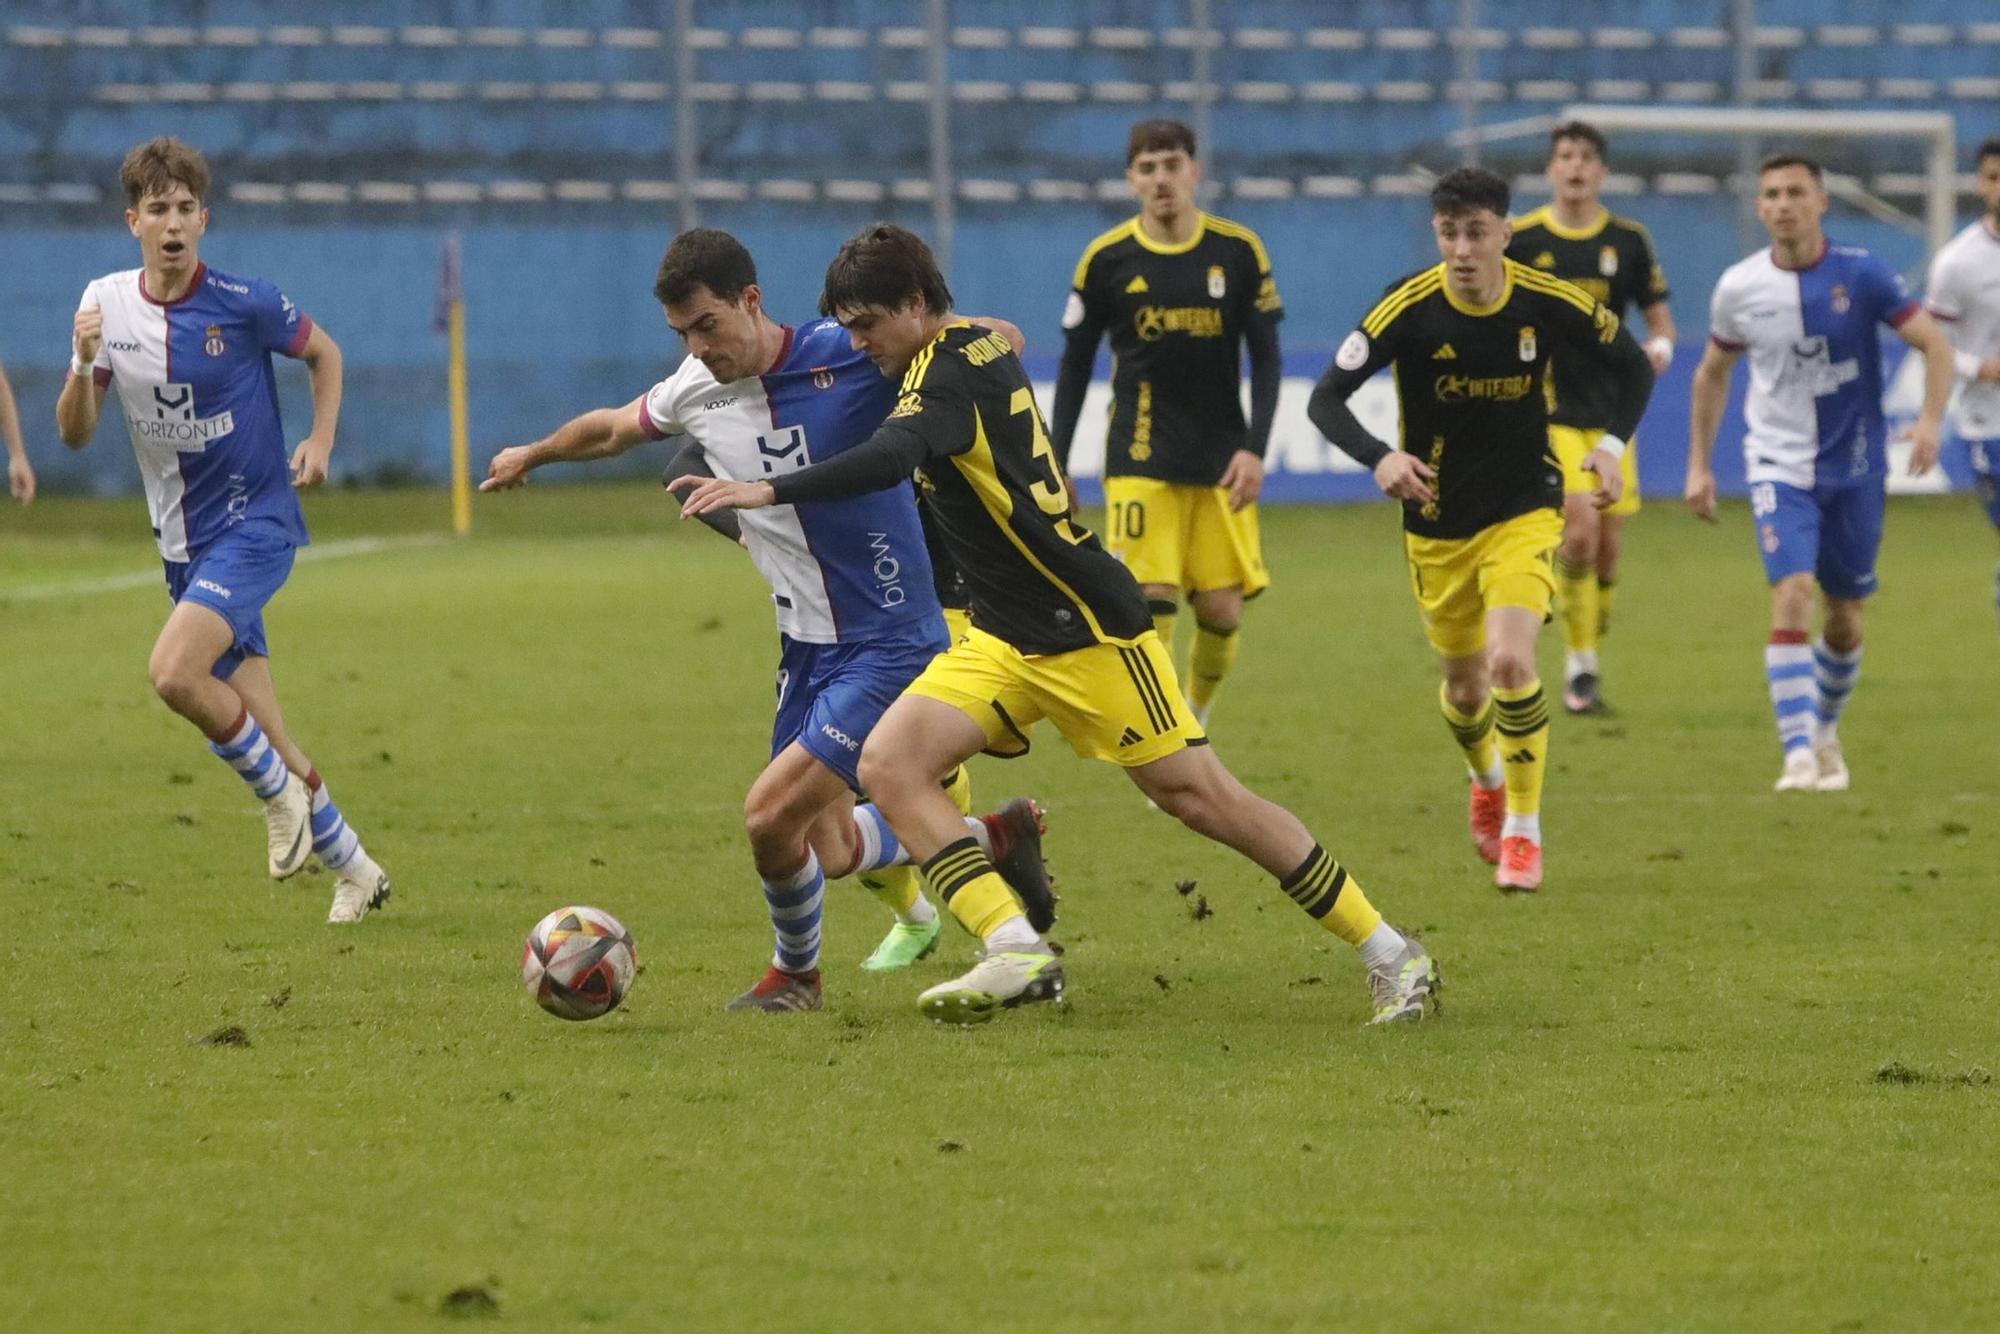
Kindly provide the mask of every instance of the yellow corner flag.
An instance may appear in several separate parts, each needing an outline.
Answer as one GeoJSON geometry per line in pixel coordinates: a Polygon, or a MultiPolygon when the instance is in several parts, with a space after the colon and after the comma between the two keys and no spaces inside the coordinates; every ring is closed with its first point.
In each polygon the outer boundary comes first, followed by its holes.
{"type": "Polygon", "coordinates": [[[472,497],[469,456],[469,417],[464,300],[460,235],[454,231],[446,237],[438,283],[436,328],[448,334],[449,351],[448,386],[450,409],[453,531],[462,537],[471,531],[472,497]]]}

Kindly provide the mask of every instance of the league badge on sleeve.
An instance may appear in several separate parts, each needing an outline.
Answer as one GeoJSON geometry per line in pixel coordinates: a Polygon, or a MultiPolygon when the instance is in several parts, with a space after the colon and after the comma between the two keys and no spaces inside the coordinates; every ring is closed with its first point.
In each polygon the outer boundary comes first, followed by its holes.
{"type": "Polygon", "coordinates": [[[1335,357],[1335,365],[1344,370],[1353,371],[1358,369],[1366,363],[1369,353],[1368,339],[1362,331],[1354,330],[1340,346],[1335,357]]]}

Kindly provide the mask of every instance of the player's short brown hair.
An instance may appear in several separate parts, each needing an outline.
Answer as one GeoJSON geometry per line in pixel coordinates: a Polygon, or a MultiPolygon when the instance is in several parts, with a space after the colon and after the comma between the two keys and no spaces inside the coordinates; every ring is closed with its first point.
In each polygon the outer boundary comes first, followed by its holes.
{"type": "Polygon", "coordinates": [[[1511,202],[1510,188],[1505,179],[1483,168],[1467,166],[1455,169],[1438,178],[1430,195],[1433,216],[1457,218],[1484,208],[1490,210],[1503,219],[1507,218],[1511,202]]]}
{"type": "Polygon", "coordinates": [[[1980,145],[1975,156],[1975,163],[1982,163],[1989,157],[2000,157],[2000,135],[1993,135],[1984,140],[1980,145]]]}
{"type": "Polygon", "coordinates": [[[1128,137],[1127,160],[1128,167],[1141,153],[1181,150],[1191,159],[1196,158],[1196,139],[1193,129],[1181,122],[1163,117],[1138,122],[1132,127],[1128,137]]]}
{"type": "Polygon", "coordinates": [[[704,288],[721,300],[735,305],[745,289],[759,282],[754,260],[742,243],[730,233],[714,228],[694,228],[676,235],[664,254],[652,292],[661,305],[679,304],[693,297],[697,288],[704,288]]]}
{"type": "Polygon", "coordinates": [[[1766,157],[1759,163],[1758,172],[1759,177],[1771,171],[1794,166],[1805,168],[1816,184],[1824,185],[1822,165],[1815,159],[1797,151],[1780,151],[1766,157]]]}
{"type": "Polygon", "coordinates": [[[870,225],[842,245],[826,272],[819,308],[822,315],[837,317],[839,311],[875,306],[893,310],[918,297],[930,315],[949,313],[954,301],[930,249],[917,234],[894,224],[883,222],[870,225]]]}
{"type": "Polygon", "coordinates": [[[1573,120],[1557,125],[1550,133],[1551,156],[1565,139],[1590,144],[1599,160],[1608,162],[1608,143],[1603,133],[1594,126],[1582,120],[1573,120]]]}
{"type": "Polygon", "coordinates": [[[149,195],[169,193],[175,184],[184,185],[197,200],[205,203],[211,180],[207,165],[200,151],[176,138],[161,135],[134,148],[124,158],[120,171],[120,180],[132,208],[149,195]]]}

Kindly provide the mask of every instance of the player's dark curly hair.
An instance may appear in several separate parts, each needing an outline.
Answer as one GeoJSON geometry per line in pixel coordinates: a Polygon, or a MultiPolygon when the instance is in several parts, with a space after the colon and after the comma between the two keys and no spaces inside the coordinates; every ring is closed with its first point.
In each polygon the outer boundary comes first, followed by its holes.
{"type": "Polygon", "coordinates": [[[1572,120],[1558,125],[1551,131],[1550,138],[1551,153],[1567,139],[1590,144],[1600,161],[1608,162],[1608,143],[1603,133],[1594,126],[1581,120],[1572,120]]]}
{"type": "Polygon", "coordinates": [[[1975,157],[1975,162],[1979,163],[1990,157],[2000,157],[2000,133],[1987,138],[1980,144],[1975,157]]]}
{"type": "Polygon", "coordinates": [[[1511,192],[1505,178],[1482,168],[1468,166],[1455,169],[1438,178],[1430,194],[1433,215],[1448,218],[1459,217],[1484,208],[1503,218],[1507,217],[1511,201],[1511,192]]]}
{"type": "Polygon", "coordinates": [[[758,281],[755,263],[747,249],[733,235],[715,228],[696,228],[677,235],[670,244],[660,265],[652,293],[661,304],[680,304],[693,296],[697,288],[704,287],[719,299],[734,303],[745,289],[758,281]]]}
{"type": "Polygon", "coordinates": [[[952,310],[953,298],[930,249],[919,236],[905,228],[884,222],[870,225],[842,245],[826,272],[819,308],[822,315],[836,316],[839,311],[875,306],[895,311],[914,297],[921,300],[927,313],[940,316],[952,310]]]}
{"type": "Polygon", "coordinates": [[[1191,159],[1196,157],[1196,135],[1190,127],[1177,120],[1157,118],[1140,121],[1131,128],[1128,138],[1127,162],[1129,166],[1140,153],[1153,152],[1182,151],[1191,159]]]}

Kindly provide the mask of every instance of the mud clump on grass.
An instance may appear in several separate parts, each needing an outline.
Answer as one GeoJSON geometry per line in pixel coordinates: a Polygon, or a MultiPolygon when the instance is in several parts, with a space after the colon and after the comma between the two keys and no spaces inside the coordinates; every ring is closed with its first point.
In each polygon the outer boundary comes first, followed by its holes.
{"type": "Polygon", "coordinates": [[[1982,1067],[1974,1066],[1961,1071],[1927,1071],[1896,1060],[1877,1068],[1873,1078],[1875,1083],[1889,1085],[1924,1085],[1959,1088],[1978,1087],[1992,1084],[1993,1075],[1982,1067]]]}
{"type": "Polygon", "coordinates": [[[195,1045],[210,1047],[248,1048],[252,1045],[250,1037],[246,1029],[239,1025],[229,1025],[215,1030],[196,1040],[195,1045]]]}
{"type": "Polygon", "coordinates": [[[439,1314],[446,1317],[460,1319],[497,1318],[500,1314],[499,1299],[489,1284],[471,1284],[451,1290],[439,1302],[439,1314]]]}

